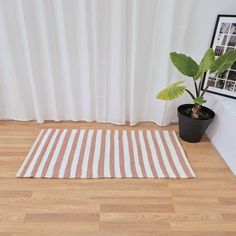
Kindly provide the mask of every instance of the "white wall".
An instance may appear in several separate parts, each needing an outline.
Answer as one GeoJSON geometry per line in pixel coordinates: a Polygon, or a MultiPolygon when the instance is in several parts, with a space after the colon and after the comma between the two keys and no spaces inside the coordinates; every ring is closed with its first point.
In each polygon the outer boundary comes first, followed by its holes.
{"type": "Polygon", "coordinates": [[[214,121],[207,131],[207,135],[210,139],[213,144],[222,156],[234,174],[236,176],[236,100],[231,99],[220,96],[214,95],[209,94],[207,97],[208,101],[208,107],[215,111],[216,115],[214,121]]]}

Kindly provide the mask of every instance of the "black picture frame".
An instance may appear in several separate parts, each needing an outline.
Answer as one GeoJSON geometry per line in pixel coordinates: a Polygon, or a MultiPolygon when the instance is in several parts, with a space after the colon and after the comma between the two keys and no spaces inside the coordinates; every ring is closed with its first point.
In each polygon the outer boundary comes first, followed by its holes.
{"type": "MultiPolygon", "coordinates": [[[[228,50],[236,50],[236,19],[236,15],[219,14],[217,17],[210,46],[215,52],[215,56],[224,54],[228,50]],[[222,33],[223,25],[226,29],[228,27],[228,31],[222,33]],[[232,27],[235,26],[235,32],[232,34],[232,27]],[[219,41],[222,41],[220,45],[219,46],[219,41]],[[230,25],[226,27],[225,25],[230,25]],[[232,42],[230,41],[232,37],[232,42]]],[[[205,73],[203,77],[202,90],[206,87],[207,84],[212,83],[212,85],[206,91],[206,92],[234,99],[236,99],[236,63],[231,67],[231,68],[221,75],[217,76],[210,75],[209,72],[205,73]]]]}

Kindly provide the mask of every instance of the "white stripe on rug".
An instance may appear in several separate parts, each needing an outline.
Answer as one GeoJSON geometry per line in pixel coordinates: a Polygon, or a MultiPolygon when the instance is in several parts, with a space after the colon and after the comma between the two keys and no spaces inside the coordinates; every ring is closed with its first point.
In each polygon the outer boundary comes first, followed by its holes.
{"type": "Polygon", "coordinates": [[[170,151],[172,158],[177,170],[178,171],[180,176],[184,176],[185,178],[187,177],[183,169],[182,165],[181,165],[178,157],[172,142],[169,135],[169,132],[165,131],[163,131],[164,136],[170,151]]]}
{"type": "Polygon", "coordinates": [[[75,178],[77,165],[79,160],[81,148],[83,139],[85,132],[85,130],[83,129],[81,130],[80,131],[78,141],[75,151],[72,164],[70,174],[70,178],[75,178]]]}
{"type": "Polygon", "coordinates": [[[122,135],[123,140],[124,154],[124,165],[125,169],[126,177],[132,177],[131,169],[130,160],[129,149],[128,142],[127,133],[124,129],[123,133],[123,137],[122,135]]]}
{"type": "Polygon", "coordinates": [[[94,159],[93,164],[93,168],[92,166],[93,170],[92,175],[93,178],[97,178],[98,176],[98,170],[99,160],[100,152],[101,144],[101,140],[102,130],[97,130],[97,134],[95,142],[96,142],[95,145],[94,159]]]}
{"type": "Polygon", "coordinates": [[[36,147],[38,144],[41,137],[45,131],[46,130],[41,130],[36,140],[30,150],[27,156],[19,170],[16,176],[16,177],[20,177],[21,175],[25,175],[23,174],[22,173],[26,168],[26,166],[30,159],[33,153],[36,149],[36,147]]]}
{"type": "Polygon", "coordinates": [[[91,145],[92,137],[94,130],[89,130],[88,133],[86,145],[85,150],[84,156],[82,164],[82,169],[81,178],[86,178],[87,176],[87,171],[89,159],[90,149],[91,151],[91,145]]]}
{"type": "Polygon", "coordinates": [[[111,177],[110,172],[110,135],[111,131],[110,130],[106,130],[105,146],[105,150],[104,165],[104,177],[111,177]]]}
{"type": "Polygon", "coordinates": [[[69,130],[65,129],[60,136],[60,138],[55,150],[54,154],[53,155],[48,168],[45,176],[46,178],[50,178],[52,177],[54,168],[57,161],[58,156],[61,150],[62,146],[65,136],[68,131],[69,130]]]}
{"type": "Polygon", "coordinates": [[[139,138],[141,146],[142,155],[144,163],[145,170],[147,174],[147,177],[151,178],[155,177],[154,176],[150,167],[148,160],[147,153],[145,145],[143,136],[143,132],[142,131],[138,131],[139,135],[139,138]]]}
{"type": "Polygon", "coordinates": [[[118,130],[115,130],[114,135],[114,158],[115,172],[115,176],[119,178],[121,177],[120,167],[119,150],[119,143],[118,134],[118,130]]]}
{"type": "Polygon", "coordinates": [[[52,146],[53,146],[57,136],[59,132],[59,130],[56,130],[55,133],[54,133],[50,143],[49,144],[49,145],[46,151],[43,156],[42,160],[39,166],[35,175],[35,177],[41,177],[43,170],[43,169],[45,165],[47,160],[48,160],[49,154],[52,148],[52,146]]]}
{"type": "Polygon", "coordinates": [[[69,157],[70,152],[72,147],[73,141],[75,137],[77,130],[73,130],[70,135],[68,143],[66,148],[65,153],[63,157],[63,159],[60,167],[59,174],[59,178],[64,178],[66,168],[69,157]]]}
{"type": "Polygon", "coordinates": [[[16,176],[21,177],[54,178],[110,178],[114,177],[119,178],[189,178],[196,177],[187,159],[187,157],[174,131],[126,130],[95,130],[91,129],[87,130],[83,129],[77,130],[74,129],[70,130],[49,129],[41,131],[16,176]]]}
{"type": "Polygon", "coordinates": [[[133,131],[131,131],[131,140],[133,148],[134,154],[134,159],[135,167],[138,177],[142,178],[143,176],[139,161],[138,154],[137,146],[135,136],[135,132],[133,131]]]}
{"type": "Polygon", "coordinates": [[[156,153],[154,144],[151,133],[150,131],[147,131],[147,135],[148,141],[150,145],[151,153],[154,165],[157,173],[160,178],[161,178],[165,177],[162,171],[160,163],[157,157],[157,154],[156,153]]]}
{"type": "Polygon", "coordinates": [[[158,146],[159,144],[161,154],[160,159],[161,157],[164,163],[164,167],[165,166],[169,177],[172,178],[176,178],[176,176],[173,171],[168,160],[166,151],[163,144],[162,140],[160,136],[159,131],[155,131],[155,135],[157,140],[158,146]]]}
{"type": "Polygon", "coordinates": [[[53,130],[49,129],[46,132],[46,133],[43,138],[34,156],[34,157],[30,163],[30,164],[26,171],[25,176],[26,177],[30,177],[32,173],[32,171],[36,163],[37,159],[38,159],[42,149],[43,149],[44,146],[46,142],[48,137],[52,131],[53,130]]]}

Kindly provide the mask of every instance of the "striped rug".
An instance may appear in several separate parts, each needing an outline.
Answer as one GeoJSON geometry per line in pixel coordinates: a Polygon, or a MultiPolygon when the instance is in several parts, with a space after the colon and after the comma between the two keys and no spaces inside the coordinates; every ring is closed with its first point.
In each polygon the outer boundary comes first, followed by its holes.
{"type": "Polygon", "coordinates": [[[120,178],[190,178],[195,176],[191,168],[181,145],[174,131],[129,130],[120,130],[82,129],[78,130],[74,129],[70,130],[66,129],[45,129],[41,131],[16,176],[19,177],[54,178],[109,178],[113,177],[120,178]]]}

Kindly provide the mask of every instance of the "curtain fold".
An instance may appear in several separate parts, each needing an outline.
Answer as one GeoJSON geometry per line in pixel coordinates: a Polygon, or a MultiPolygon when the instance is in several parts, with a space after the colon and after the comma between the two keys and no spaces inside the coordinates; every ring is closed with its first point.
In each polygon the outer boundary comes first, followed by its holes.
{"type": "MultiPolygon", "coordinates": [[[[0,5],[0,119],[29,120],[35,120],[39,122],[46,120],[80,120],[117,123],[115,124],[123,124],[128,120],[132,126],[140,121],[153,121],[160,125],[165,125],[176,120],[176,107],[182,100],[169,103],[156,100],[155,96],[158,91],[181,76],[173,69],[169,59],[169,51],[180,51],[188,53],[198,52],[196,37],[202,37],[193,29],[199,24],[198,20],[205,3],[208,7],[215,0],[184,0],[180,1],[174,0],[52,0],[39,1],[23,0],[1,0],[0,5]],[[194,10],[198,8],[198,14],[194,10]],[[191,47],[194,42],[195,48],[191,47]]],[[[217,14],[213,4],[214,12],[204,16],[202,21],[210,17],[211,21],[207,26],[210,30],[217,14]]],[[[208,39],[212,36],[208,31],[208,36],[203,45],[202,52],[208,47],[208,39]]],[[[233,4],[233,0],[225,0],[229,4],[233,4]]]]}

